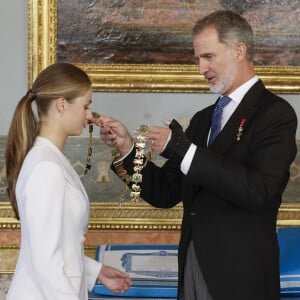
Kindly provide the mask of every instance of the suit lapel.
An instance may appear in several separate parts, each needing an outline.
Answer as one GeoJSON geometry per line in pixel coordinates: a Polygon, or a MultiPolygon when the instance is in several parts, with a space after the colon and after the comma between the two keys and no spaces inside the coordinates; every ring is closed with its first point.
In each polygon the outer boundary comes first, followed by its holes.
{"type": "Polygon", "coordinates": [[[199,118],[198,124],[192,128],[191,129],[193,130],[191,134],[191,141],[195,144],[203,148],[207,148],[207,143],[209,130],[210,130],[212,115],[214,109],[214,105],[208,107],[199,118]]]}
{"type": "Polygon", "coordinates": [[[235,143],[237,142],[237,137],[238,129],[241,123],[242,119],[245,119],[245,123],[243,127],[243,133],[245,134],[250,123],[253,115],[260,105],[262,104],[259,100],[259,96],[265,88],[264,87],[263,83],[259,80],[246,94],[239,105],[230,118],[226,124],[223,129],[212,144],[210,148],[219,153],[223,153],[235,143]]]}

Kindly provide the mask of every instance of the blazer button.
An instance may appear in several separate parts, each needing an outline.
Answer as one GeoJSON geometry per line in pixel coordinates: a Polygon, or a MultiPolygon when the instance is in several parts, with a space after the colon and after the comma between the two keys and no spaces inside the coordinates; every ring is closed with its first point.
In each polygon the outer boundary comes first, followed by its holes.
{"type": "Polygon", "coordinates": [[[196,211],[191,211],[190,215],[193,216],[195,216],[197,214],[196,211]]]}

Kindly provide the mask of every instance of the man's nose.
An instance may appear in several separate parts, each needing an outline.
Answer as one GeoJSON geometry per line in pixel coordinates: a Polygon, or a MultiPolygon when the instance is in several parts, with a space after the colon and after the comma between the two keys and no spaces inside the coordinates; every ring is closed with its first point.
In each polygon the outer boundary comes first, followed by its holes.
{"type": "Polygon", "coordinates": [[[209,67],[207,63],[203,61],[199,60],[198,65],[198,72],[200,75],[204,75],[209,69],[209,67]]]}

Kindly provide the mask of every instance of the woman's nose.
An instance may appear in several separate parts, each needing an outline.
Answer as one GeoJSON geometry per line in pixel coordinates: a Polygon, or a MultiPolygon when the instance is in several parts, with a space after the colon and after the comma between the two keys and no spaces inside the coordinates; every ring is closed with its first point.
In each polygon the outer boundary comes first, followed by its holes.
{"type": "Polygon", "coordinates": [[[86,117],[88,120],[94,117],[93,116],[91,109],[88,109],[86,112],[86,117]]]}

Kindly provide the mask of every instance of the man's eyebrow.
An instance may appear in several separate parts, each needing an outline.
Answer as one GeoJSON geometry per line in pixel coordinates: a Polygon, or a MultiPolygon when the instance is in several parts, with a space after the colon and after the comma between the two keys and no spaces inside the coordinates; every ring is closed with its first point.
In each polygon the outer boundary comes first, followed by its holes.
{"type": "Polygon", "coordinates": [[[207,52],[209,53],[204,53],[199,55],[198,57],[204,57],[215,56],[215,54],[211,52],[207,52]]]}

